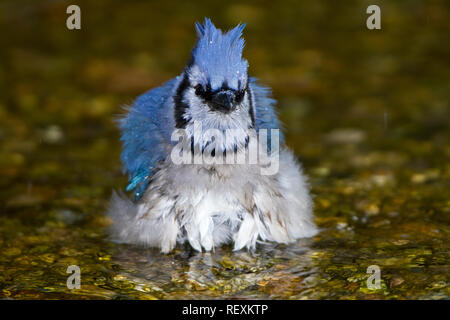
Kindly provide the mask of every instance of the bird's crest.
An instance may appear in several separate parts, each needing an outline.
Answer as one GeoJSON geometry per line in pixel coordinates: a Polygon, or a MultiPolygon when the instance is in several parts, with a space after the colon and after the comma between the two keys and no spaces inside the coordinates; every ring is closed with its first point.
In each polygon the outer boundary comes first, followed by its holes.
{"type": "Polygon", "coordinates": [[[205,18],[204,24],[196,23],[196,28],[199,39],[197,44],[192,53],[193,62],[198,68],[197,72],[201,74],[202,81],[205,86],[208,82],[213,90],[220,88],[225,82],[230,88],[239,89],[239,85],[246,86],[247,76],[248,61],[242,58],[242,53],[244,46],[244,39],[241,37],[245,24],[239,24],[234,28],[225,33],[215,27],[209,18],[205,18]]]}

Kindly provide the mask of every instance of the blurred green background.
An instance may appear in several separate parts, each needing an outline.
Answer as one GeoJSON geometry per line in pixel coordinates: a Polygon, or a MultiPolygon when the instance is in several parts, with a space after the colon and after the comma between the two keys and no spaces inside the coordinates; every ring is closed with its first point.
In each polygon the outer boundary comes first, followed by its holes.
{"type": "Polygon", "coordinates": [[[151,299],[190,298],[388,299],[449,299],[450,133],[449,125],[450,77],[450,4],[443,0],[355,1],[257,1],[195,2],[187,1],[24,1],[2,0],[0,8],[0,298],[125,298],[151,299]],[[209,254],[196,254],[182,247],[166,257],[153,250],[113,244],[107,240],[104,229],[109,223],[103,215],[113,189],[123,189],[127,178],[121,175],[119,135],[113,120],[136,96],[181,73],[196,39],[193,22],[202,20],[209,16],[218,27],[226,30],[246,21],[244,55],[249,61],[251,74],[272,88],[286,132],[288,145],[294,149],[309,176],[315,198],[317,223],[323,230],[317,237],[290,246],[272,245],[263,247],[254,255],[244,252],[233,253],[226,247],[209,254]],[[82,290],[66,289],[66,267],[71,264],[81,265],[82,290]],[[368,30],[366,9],[371,3],[381,6],[382,30],[368,30]],[[367,289],[367,266],[377,264],[382,269],[382,289],[367,289]],[[81,30],[68,30],[66,9],[72,3],[81,7],[81,30]]]}

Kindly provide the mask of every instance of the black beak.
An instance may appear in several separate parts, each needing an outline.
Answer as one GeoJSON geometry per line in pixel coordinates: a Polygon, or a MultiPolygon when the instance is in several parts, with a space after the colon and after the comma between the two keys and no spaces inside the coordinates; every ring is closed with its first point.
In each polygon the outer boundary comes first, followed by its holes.
{"type": "Polygon", "coordinates": [[[222,90],[213,94],[209,104],[211,109],[211,110],[218,111],[225,113],[226,113],[230,112],[234,110],[236,106],[236,96],[234,92],[230,90],[222,90]]]}

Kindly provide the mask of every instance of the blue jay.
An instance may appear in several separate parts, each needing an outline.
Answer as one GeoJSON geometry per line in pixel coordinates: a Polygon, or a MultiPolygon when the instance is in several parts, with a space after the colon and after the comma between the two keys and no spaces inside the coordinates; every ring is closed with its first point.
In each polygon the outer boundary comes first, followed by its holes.
{"type": "MultiPolygon", "coordinates": [[[[187,242],[197,251],[209,251],[225,243],[232,243],[235,250],[243,249],[254,250],[257,243],[269,241],[288,244],[296,239],[315,235],[317,230],[312,220],[312,203],[306,178],[293,154],[284,146],[282,135],[278,139],[283,146],[276,149],[278,156],[278,170],[273,174],[261,174],[260,164],[212,164],[198,163],[178,164],[173,161],[172,152],[174,148],[173,133],[177,130],[185,130],[193,151],[196,146],[193,138],[195,123],[201,123],[202,129],[215,129],[220,130],[237,129],[261,131],[280,128],[270,91],[248,75],[248,63],[242,56],[244,41],[241,36],[245,25],[239,25],[227,32],[217,29],[207,17],[203,24],[196,23],[198,41],[191,54],[191,58],[181,75],[138,97],[125,116],[119,120],[123,150],[121,157],[125,173],[129,174],[129,183],[125,189],[134,193],[135,202],[130,200],[122,194],[113,194],[108,212],[113,221],[112,230],[114,239],[119,242],[140,244],[158,248],[167,254],[179,243],[187,242]]],[[[238,134],[231,139],[217,144],[224,153],[245,152],[249,145],[249,135],[238,134]]],[[[267,135],[270,147],[273,131],[267,135]]],[[[202,151],[208,143],[199,142],[202,151]]]]}

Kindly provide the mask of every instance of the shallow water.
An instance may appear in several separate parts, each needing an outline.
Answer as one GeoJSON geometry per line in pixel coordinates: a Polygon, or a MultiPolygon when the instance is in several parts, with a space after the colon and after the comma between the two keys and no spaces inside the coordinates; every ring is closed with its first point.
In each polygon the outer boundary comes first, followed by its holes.
{"type": "Polygon", "coordinates": [[[66,4],[54,1],[3,1],[0,5],[0,30],[2,42],[0,60],[0,298],[25,299],[43,298],[92,299],[272,298],[283,299],[449,299],[450,135],[449,124],[450,78],[449,4],[444,1],[400,1],[382,4],[382,31],[370,31],[365,28],[365,1],[351,1],[347,7],[332,6],[323,2],[252,5],[230,4],[226,6],[178,2],[157,4],[110,1],[80,2],[82,13],[82,31],[70,31],[65,28],[66,4]],[[110,223],[103,215],[112,190],[125,188],[126,178],[121,175],[118,134],[112,119],[137,95],[180,73],[195,41],[193,22],[210,15],[218,26],[230,27],[241,21],[247,21],[245,55],[249,61],[251,73],[273,89],[286,130],[288,145],[294,149],[309,177],[314,195],[316,222],[322,231],[316,236],[288,246],[271,244],[260,246],[255,253],[233,252],[226,246],[213,253],[197,253],[185,246],[166,256],[155,250],[111,243],[103,229],[110,223]],[[78,265],[81,269],[81,290],[69,290],[66,286],[68,265],[78,265]],[[370,275],[366,271],[371,264],[381,269],[381,289],[368,289],[366,282],[370,275]]]}

